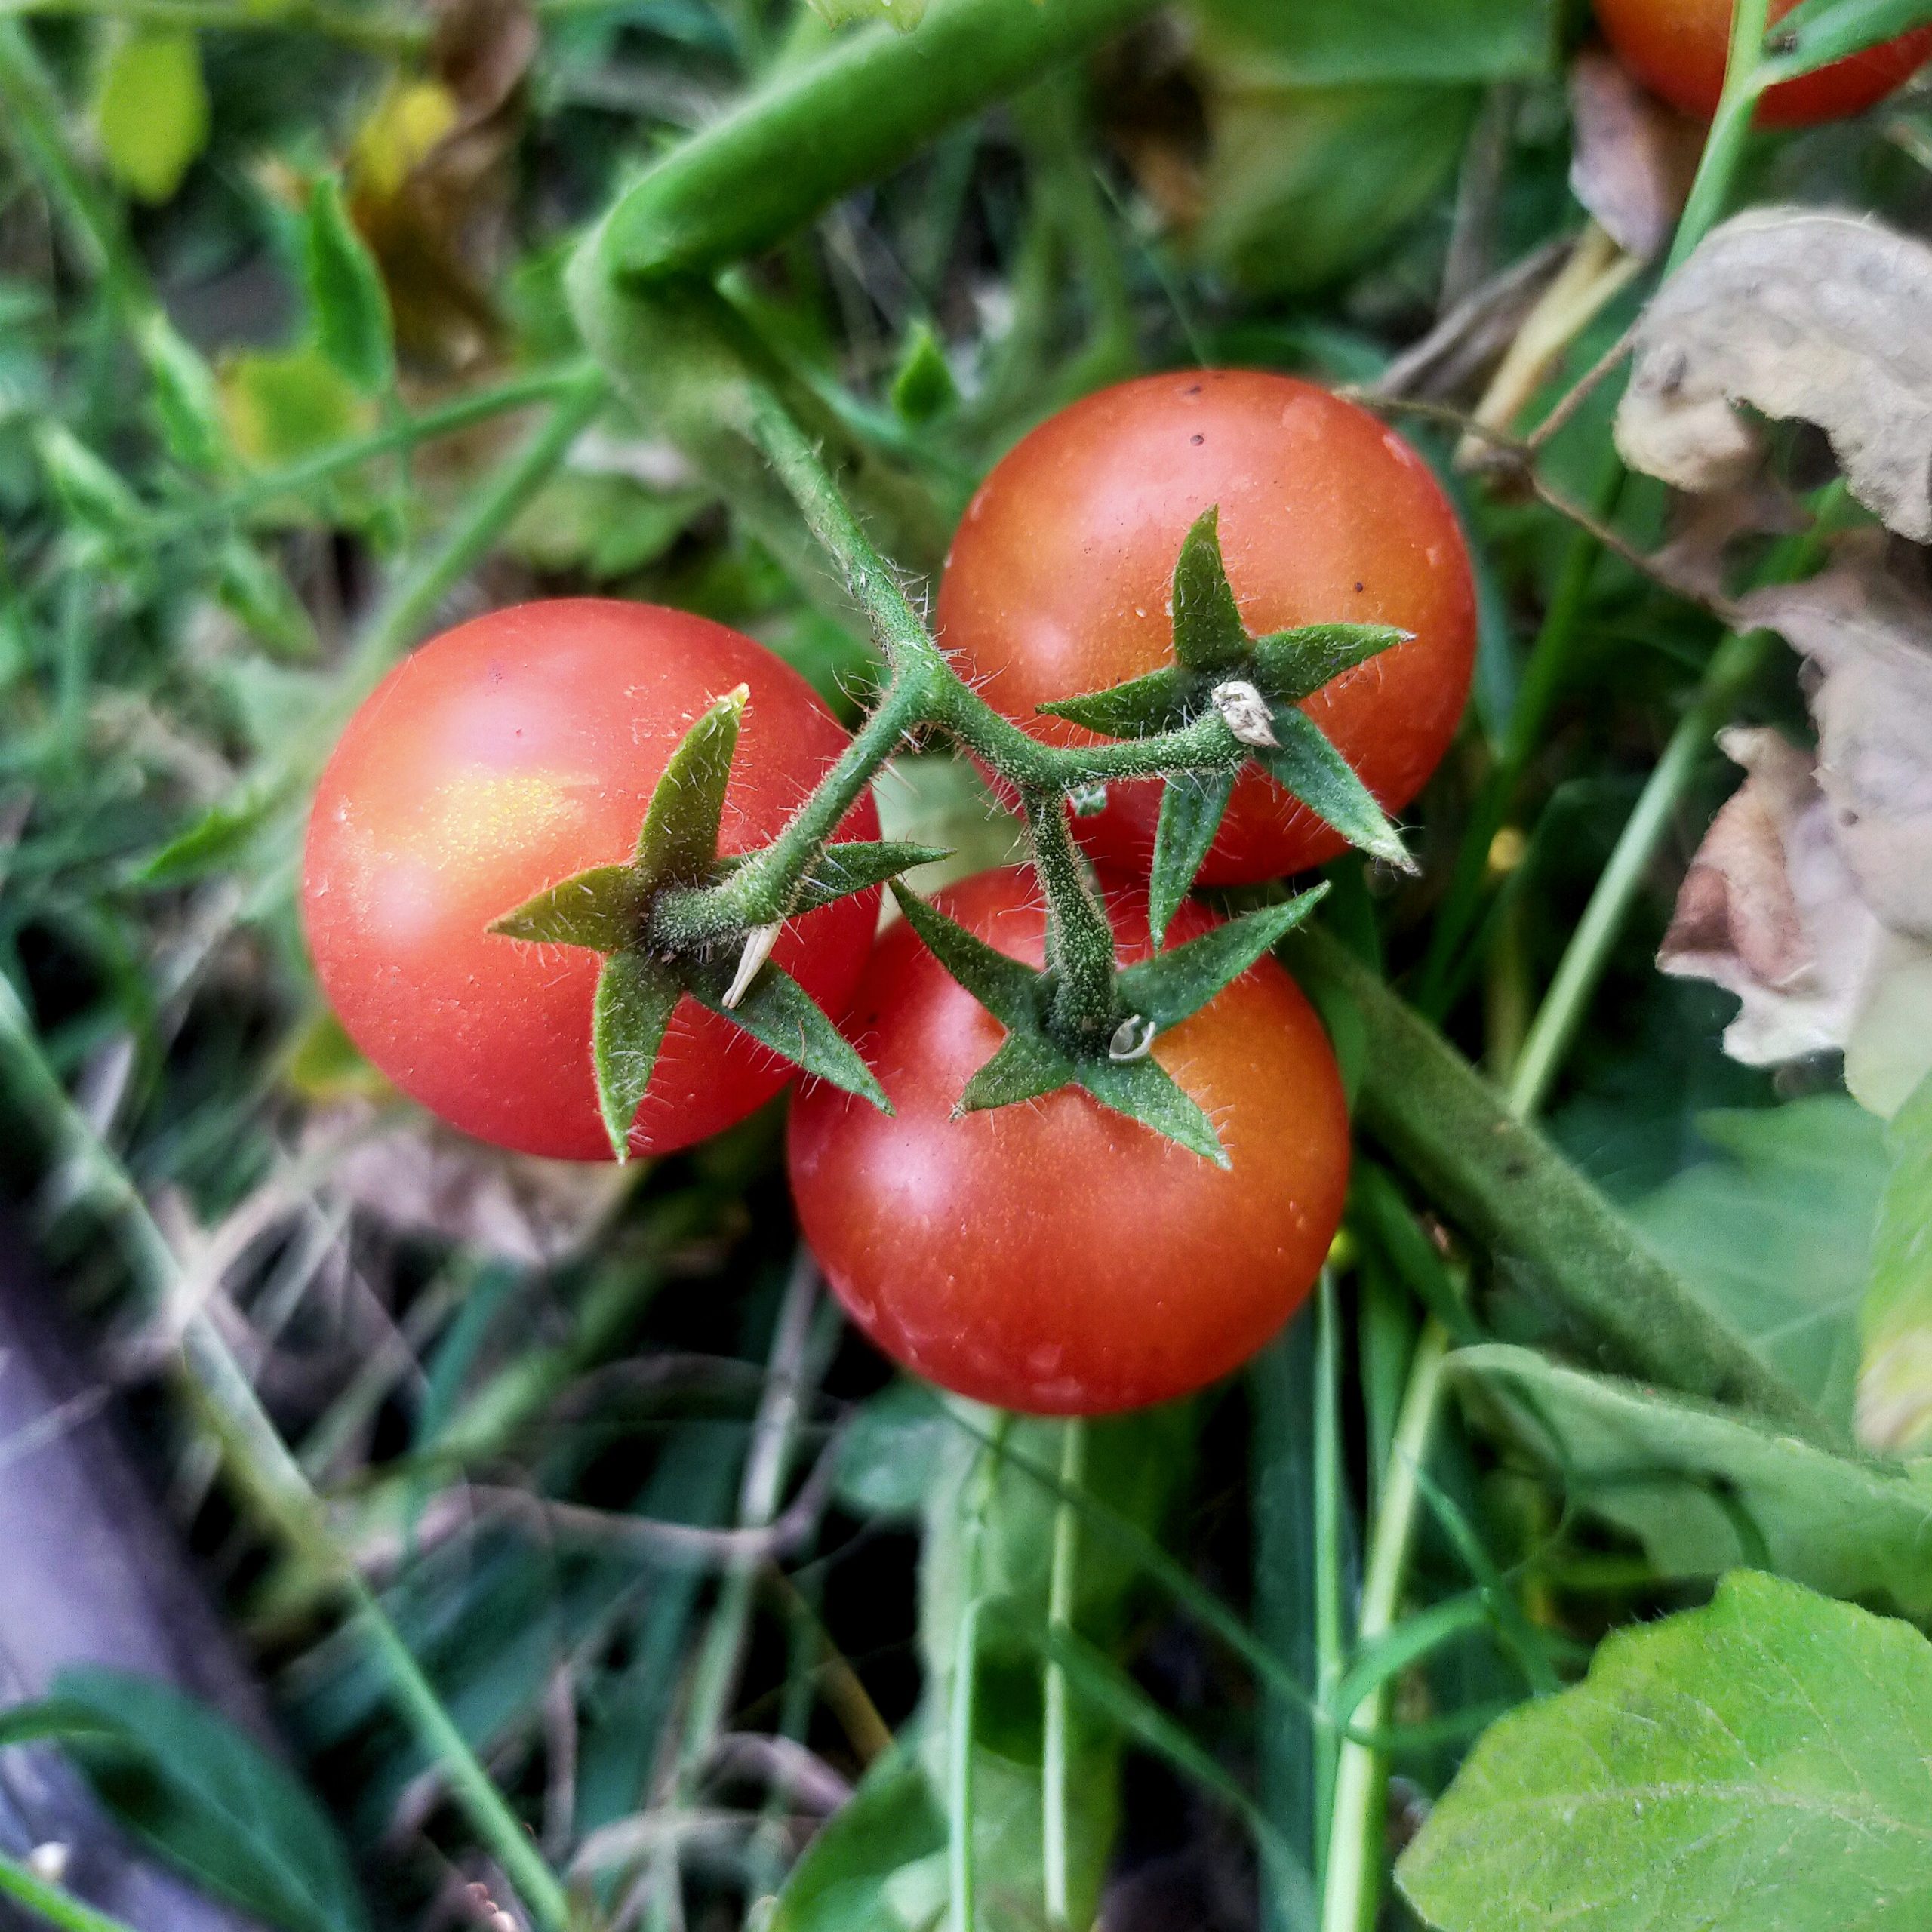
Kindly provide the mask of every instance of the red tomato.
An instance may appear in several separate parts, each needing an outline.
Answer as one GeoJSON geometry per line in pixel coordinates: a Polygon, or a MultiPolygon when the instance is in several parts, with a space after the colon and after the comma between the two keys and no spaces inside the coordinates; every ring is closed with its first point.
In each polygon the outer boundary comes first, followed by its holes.
{"type": "MultiPolygon", "coordinates": [[[[1687,113],[1706,119],[1715,112],[1724,78],[1734,7],[1731,0],[1596,0],[1596,12],[1604,33],[1629,69],[1654,91],[1687,113]]],[[[1923,27],[1770,89],[1758,103],[1756,118],[1761,123],[1796,127],[1863,113],[1899,88],[1932,54],[1932,29],[1923,27]]],[[[1798,0],[1770,0],[1769,17],[1774,23],[1792,10],[1798,0]]]]}
{"type": "MultiPolygon", "coordinates": [[[[1375,417],[1316,386],[1278,374],[1211,370],[1142,377],[1089,396],[1035,429],[994,468],[969,506],[952,545],[938,601],[940,640],[989,703],[1051,743],[1095,743],[1093,734],[1034,712],[1037,705],[1107,687],[1171,663],[1171,583],[1177,558],[1190,525],[1215,504],[1229,579],[1252,633],[1331,620],[1385,623],[1414,633],[1408,641],[1331,683],[1305,706],[1386,809],[1397,811],[1414,797],[1440,760],[1457,726],[1473,670],[1476,609],[1466,550],[1453,512],[1420,457],[1375,417]]],[[[1244,771],[1200,878],[1207,884],[1254,882],[1300,870],[1339,854],[1345,842],[1266,776],[1244,771]]],[[[1161,794],[1158,781],[1115,783],[1103,812],[1075,821],[1081,841],[1104,860],[1143,869],[1152,854],[1161,794]]]]}
{"type": "MultiPolygon", "coordinates": [[[[1268,1341],[1304,1299],[1326,1255],[1342,1211],[1349,1165],[1348,1118],[1337,1069],[1320,1023],[1282,968],[1265,958],[1195,1016],[1158,1039],[1154,1057],[1213,1118],[1232,1164],[1225,1171],[1070,1088],[1026,1103],[953,1118],[954,1102],[1003,1037],[1001,1028],[899,922],[881,936],[854,1003],[851,1032],[895,1105],[891,1118],[821,1084],[797,1096],[789,1123],[789,1168],[804,1234],[846,1309],[878,1345],[919,1375],[983,1402],[1039,1413],[1089,1414],[1139,1406],[1188,1393],[1237,1367],[1268,1341]]],[[[940,908],[1004,952],[1037,965],[1042,960],[1044,911],[1032,875],[1017,868],[982,874],[938,897],[940,908]]],[[[1145,897],[1118,886],[1108,897],[1124,959],[1149,953],[1145,897]]],[[[1170,943],[1179,943],[1216,922],[1189,903],[1173,922],[1170,943]]]]}
{"type": "MultiPolygon", "coordinates": [[[[743,851],[774,833],[848,740],[804,679],[751,639],[706,619],[646,605],[583,598],[528,604],[478,618],[428,643],[394,669],[353,718],[321,777],[309,826],[303,894],[305,928],[324,989],[357,1045],[400,1088],[469,1134],[523,1152],[577,1159],[610,1158],[596,1105],[589,1038],[598,955],[577,948],[536,946],[488,933],[488,924],[549,884],[631,854],[654,787],[676,743],[710,702],[743,682],[751,689],[724,808],[720,849],[743,851]]],[[[687,999],[679,1004],[630,1138],[635,1153],[659,1154],[699,1141],[746,1116],[778,1091],[794,1069],[731,1025],[687,999]]],[[[835,1017],[855,986],[876,928],[877,893],[855,895],[788,925],[773,956],[835,1017]]],[[[841,838],[876,838],[877,817],[868,799],[847,815],[841,838]]]]}

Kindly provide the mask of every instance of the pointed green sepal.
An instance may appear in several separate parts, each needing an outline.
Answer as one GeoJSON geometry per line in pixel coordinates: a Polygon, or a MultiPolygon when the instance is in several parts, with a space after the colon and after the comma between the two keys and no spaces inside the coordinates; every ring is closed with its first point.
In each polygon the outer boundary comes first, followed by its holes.
{"type": "Polygon", "coordinates": [[[891,888],[901,910],[915,934],[952,976],[1012,1033],[1032,1032],[1036,1027],[1043,980],[1040,973],[993,948],[895,881],[891,888]]]}
{"type": "Polygon", "coordinates": [[[1190,679],[1173,667],[1165,667],[1115,687],[1038,706],[1041,712],[1070,721],[1091,730],[1120,739],[1149,735],[1183,726],[1189,720],[1188,693],[1190,679]]]}
{"type": "Polygon", "coordinates": [[[955,1115],[1023,1102],[1078,1082],[1078,1076],[1074,1060],[1042,1033],[1029,1031],[1011,1032],[998,1051],[971,1078],[954,1107],[955,1115]]]}
{"type": "Polygon", "coordinates": [[[1300,702],[1335,678],[1413,637],[1414,634],[1391,626],[1327,623],[1269,634],[1256,640],[1247,674],[1267,696],[1278,701],[1300,702]]]}
{"type": "Polygon", "coordinates": [[[1404,871],[1414,871],[1414,863],[1379,804],[1314,721],[1294,705],[1281,705],[1272,709],[1278,743],[1274,748],[1256,748],[1251,754],[1272,777],[1352,844],[1404,871]]]}
{"type": "Polygon", "coordinates": [[[801,881],[796,910],[801,913],[816,909],[844,897],[884,884],[912,867],[937,862],[950,856],[949,850],[901,841],[881,841],[830,844],[825,847],[801,881]]]}
{"type": "Polygon", "coordinates": [[[648,894],[635,868],[627,863],[591,868],[540,891],[490,924],[491,933],[529,943],[570,945],[614,955],[638,939],[648,894]]]}
{"type": "Polygon", "coordinates": [[[731,975],[706,970],[693,973],[688,985],[694,998],[812,1075],[865,1100],[888,1115],[893,1111],[888,1098],[866,1062],[804,988],[779,968],[768,961],[761,967],[734,1007],[723,1004],[731,975]]]}
{"type": "Polygon", "coordinates": [[[1226,1169],[1232,1164],[1209,1118],[1199,1106],[1152,1058],[1124,1060],[1083,1059],[1075,1066],[1079,1084],[1102,1105],[1137,1121],[1183,1148],[1226,1169]]]}
{"type": "Polygon", "coordinates": [[[1221,672],[1241,663],[1247,657],[1251,641],[1227,578],[1218,535],[1218,506],[1207,510],[1189,529],[1177,558],[1172,583],[1173,649],[1180,664],[1196,672],[1221,672]]]}
{"type": "Polygon", "coordinates": [[[1328,892],[1324,884],[1279,905],[1266,907],[1223,923],[1195,940],[1121,972],[1118,983],[1120,997],[1128,1006],[1164,1032],[1200,1010],[1303,921],[1328,892]]]}
{"type": "Polygon", "coordinates": [[[636,865],[651,884],[703,884],[715,866],[723,804],[749,689],[742,685],[713,703],[691,728],[674,751],[652,795],[636,848],[636,865]]]}
{"type": "Polygon", "coordinates": [[[1192,888],[1223,819],[1234,785],[1235,771],[1172,774],[1164,784],[1157,828],[1149,882],[1149,924],[1155,946],[1164,945],[1168,925],[1192,888]]]}
{"type": "Polygon", "coordinates": [[[592,1055],[600,1111],[617,1161],[628,1158],[629,1132],[654,1070],[664,1034],[682,991],[675,970],[633,948],[614,952],[605,961],[598,980],[593,1008],[592,1055]]]}

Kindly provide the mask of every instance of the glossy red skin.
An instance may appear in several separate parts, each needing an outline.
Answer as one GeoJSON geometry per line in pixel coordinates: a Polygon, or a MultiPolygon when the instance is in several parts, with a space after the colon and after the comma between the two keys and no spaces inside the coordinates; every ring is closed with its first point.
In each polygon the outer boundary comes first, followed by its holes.
{"type": "MultiPolygon", "coordinates": [[[[1731,0],[1596,0],[1596,14],[1604,35],[1626,66],[1652,91],[1686,112],[1706,120],[1716,111],[1724,75],[1734,8],[1731,0]]],[[[1932,55],[1932,28],[1916,29],[1768,91],[1758,103],[1755,118],[1761,125],[1798,126],[1847,118],[1863,112],[1894,92],[1932,55]]],[[[1770,0],[1768,17],[1774,23],[1791,11],[1798,0],[1770,0]]]]}
{"type": "MultiPolygon", "coordinates": [[[[1420,791],[1451,741],[1468,695],[1476,641],[1475,601],[1466,546],[1453,511],[1420,457],[1372,415],[1312,384],[1269,372],[1208,370],[1143,377],[1090,395],[1035,429],[996,466],[972,501],[955,538],[938,600],[939,637],[989,702],[1050,742],[1096,743],[1091,734],[1035,712],[1037,705],[1101,688],[1171,663],[1171,580],[1189,527],[1214,504],[1229,577],[1250,630],[1256,634],[1329,620],[1392,623],[1414,638],[1324,687],[1306,706],[1387,810],[1398,811],[1420,791]]],[[[1293,873],[1338,854],[1345,841],[1265,776],[1251,768],[1238,779],[1226,817],[1199,877],[1206,884],[1249,883],[1293,873]]],[[[1075,824],[1089,851],[1122,869],[1143,872],[1152,854],[1161,795],[1158,781],[1111,784],[1106,810],[1075,824]]]]}
{"type": "MultiPolygon", "coordinates": [[[[788,1149],[792,1189],[804,1235],[848,1312],[879,1346],[913,1372],[961,1395],[1009,1409],[1062,1414],[1109,1413],[1183,1395],[1233,1370],[1265,1344],[1305,1299],[1328,1250],[1343,1208],[1349,1161],[1346,1107],[1334,1057],[1318,1020],[1281,966],[1264,959],[1195,1017],[1160,1037],[1154,1056],[1214,1118],[1233,1164],[1224,1171],[1075,1091],[952,1119],[954,1101],[1004,1037],[1000,1026],[899,922],[882,934],[854,1001],[848,1029],[894,1103],[892,1118],[823,1086],[801,1092],[792,1103],[788,1149]]],[[[982,874],[938,897],[940,908],[1004,952],[1037,964],[1042,956],[1044,915],[1031,874],[1017,868],[982,874]]],[[[1148,951],[1145,897],[1124,886],[1109,894],[1124,958],[1148,951]]],[[[1175,944],[1216,923],[1190,903],[1170,929],[1175,944]]]]}
{"type": "MultiPolygon", "coordinates": [[[[400,664],[357,712],[322,774],[309,821],[303,898],[305,929],[324,990],[355,1043],[396,1085],[469,1134],[521,1152],[586,1161],[611,1157],[596,1103],[589,1041],[598,955],[582,949],[528,945],[488,933],[489,923],[549,884],[631,854],[654,785],[682,734],[712,700],[743,682],[751,688],[721,823],[721,849],[742,851],[774,833],[848,740],[804,678],[750,638],[700,617],[646,605],[584,598],[535,603],[494,612],[438,637],[400,664]]],[[[665,1153],[722,1131],[772,1097],[795,1069],[688,998],[678,1008],[629,1143],[638,1155],[665,1153]]],[[[773,956],[836,1017],[855,986],[875,931],[878,894],[869,892],[814,912],[786,928],[773,956]]],[[[876,838],[877,816],[868,798],[848,814],[840,837],[876,838]]]]}

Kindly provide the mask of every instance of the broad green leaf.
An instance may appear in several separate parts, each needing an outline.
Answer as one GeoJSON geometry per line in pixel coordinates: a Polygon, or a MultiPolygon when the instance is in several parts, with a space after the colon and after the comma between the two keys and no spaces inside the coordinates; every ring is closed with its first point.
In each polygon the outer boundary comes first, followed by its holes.
{"type": "Polygon", "coordinates": [[[1932,0],[1807,0],[1774,23],[1770,43],[1780,51],[1772,64],[1779,78],[1806,73],[1932,21],[1932,0]]]}
{"type": "Polygon", "coordinates": [[[1348,5],[1284,5],[1278,0],[1201,0],[1204,33],[1214,60],[1235,64],[1251,83],[1315,85],[1404,82],[1448,83],[1523,78],[1550,73],[1555,66],[1556,20],[1553,0],[1357,0],[1348,5]]]}
{"type": "Polygon", "coordinates": [[[729,976],[701,972],[690,980],[694,997],[812,1075],[871,1103],[884,1114],[893,1111],[888,1097],[865,1061],[803,987],[774,964],[768,962],[758,971],[736,1005],[727,1009],[722,998],[729,976]]]}
{"type": "Polygon", "coordinates": [[[1193,681],[1170,666],[1104,690],[1041,705],[1038,710],[1109,736],[1124,738],[1152,734],[1183,725],[1189,721],[1188,692],[1193,681]]]}
{"type": "Polygon", "coordinates": [[[593,867],[543,890],[492,922],[490,931],[519,941],[577,946],[614,955],[636,943],[647,894],[637,869],[628,862],[593,867]]]}
{"type": "Polygon", "coordinates": [[[993,1109],[1038,1097],[1072,1083],[1078,1078],[1072,1060],[1044,1035],[1028,1030],[1011,1032],[992,1057],[972,1075],[955,1105],[955,1115],[993,1109]]]}
{"type": "Polygon", "coordinates": [[[143,201],[159,205],[171,198],[190,165],[205,146],[209,133],[209,105],[197,38],[191,32],[157,27],[138,29],[116,38],[100,70],[91,105],[94,126],[110,171],[121,186],[143,201]]]}
{"type": "Polygon", "coordinates": [[[1330,890],[1325,884],[1280,904],[1229,920],[1185,945],[1121,971],[1118,983],[1121,997],[1134,1011],[1148,1018],[1162,1032],[1198,1011],[1308,916],[1330,890]]]}
{"type": "MultiPolygon", "coordinates": [[[[1205,261],[1244,286],[1269,294],[1295,293],[1325,285],[1379,255],[1431,205],[1456,171],[1482,96],[1478,88],[1410,85],[1284,87],[1225,64],[1217,66],[1212,147],[1203,178],[1204,205],[1195,245],[1205,261]]],[[[1347,7],[1276,8],[1303,17],[1352,15],[1347,7]]]]}
{"type": "Polygon", "coordinates": [[[1313,721],[1297,706],[1275,706],[1273,716],[1278,743],[1275,748],[1257,749],[1253,755],[1271,776],[1322,820],[1362,850],[1406,871],[1415,869],[1398,835],[1374,798],[1313,721]]]}
{"type": "Polygon", "coordinates": [[[989,946],[895,881],[891,887],[896,900],[913,931],[948,972],[1011,1032],[1031,1031],[1036,1020],[1041,977],[1034,970],[989,946]]]}
{"type": "Polygon", "coordinates": [[[303,233],[303,269],[310,306],[322,353],[365,395],[377,395],[388,388],[394,375],[393,325],[387,293],[376,261],[351,221],[337,177],[326,174],[318,178],[310,189],[303,233]]]}
{"type": "Polygon", "coordinates": [[[950,368],[930,325],[922,320],[915,321],[909,331],[890,392],[894,412],[909,424],[923,425],[943,414],[956,405],[959,394],[950,368]]]}
{"type": "Polygon", "coordinates": [[[899,1909],[909,1889],[903,1873],[931,1872],[932,1860],[939,1860],[938,1898],[944,1900],[943,1857],[947,1830],[943,1804],[917,1757],[895,1751],[874,1762],[851,1800],[817,1835],[788,1878],[768,1924],[769,1932],[911,1932],[912,1921],[899,1909]]]}
{"type": "Polygon", "coordinates": [[[1872,1251],[1869,1289],[1863,1308],[1863,1358],[1857,1393],[1860,1440],[1900,1454],[1923,1454],[1932,1440],[1932,1077],[1927,1078],[1894,1118],[1887,1140],[1894,1164],[1885,1183],[1872,1251]]]}
{"type": "Polygon", "coordinates": [[[1172,581],[1172,641],[1175,658],[1186,669],[1198,672],[1222,672],[1232,669],[1247,657],[1251,639],[1226,575],[1218,537],[1218,506],[1210,508],[1190,527],[1178,555],[1172,581]]]}
{"type": "Polygon", "coordinates": [[[1267,635],[1255,641],[1252,678],[1269,697],[1297,703],[1340,675],[1407,640],[1412,634],[1389,626],[1335,623],[1306,626],[1267,635]]]}
{"type": "Polygon", "coordinates": [[[653,1074],[663,1036],[683,989],[673,970],[627,946],[609,955],[598,974],[593,1008],[592,1049],[600,1110],[616,1158],[620,1163],[628,1159],[629,1132],[653,1074]]]}
{"type": "Polygon", "coordinates": [[[1666,1926],[1715,1932],[1918,1932],[1932,1920],[1932,1826],[1927,1816],[1927,1763],[1932,1763],[1932,1647],[1915,1629],[1766,1575],[1743,1571],[1724,1578],[1709,1607],[1611,1635],[1600,1647],[1584,1684],[1510,1713],[1486,1733],[1400,1863],[1397,1877],[1410,1902],[1440,1932],[1659,1932],[1666,1926]]]}
{"type": "Polygon", "coordinates": [[[625,578],[663,558],[696,516],[714,500],[708,491],[697,488],[656,491],[623,475],[565,469],[556,475],[533,497],[505,535],[504,546],[511,553],[545,571],[581,573],[595,582],[608,583],[625,578]]]}
{"type": "Polygon", "coordinates": [[[1709,1306],[1834,1423],[1849,1426],[1858,1358],[1858,1322],[1872,1236],[1887,1168],[1881,1125],[1849,1100],[1831,1095],[1800,1100],[1774,1109],[1706,1114],[1698,1121],[1700,1134],[1719,1151],[1718,1158],[1692,1166],[1626,1210],[1640,1232],[1709,1306]]]}
{"type": "Polygon", "coordinates": [[[704,883],[715,864],[724,801],[749,688],[741,685],[719,698],[694,723],[672,754],[652,795],[639,837],[635,855],[638,868],[653,885],[669,882],[694,885],[704,883]]]}
{"type": "Polygon", "coordinates": [[[333,1823],[298,1780],[225,1719],[165,1684],[86,1665],[61,1672],[46,1700],[0,1713],[0,1743],[52,1738],[76,1761],[108,1810],[139,1840],[205,1888],[284,1932],[358,1932],[368,1921],[333,1823]]]}
{"type": "Polygon", "coordinates": [[[1226,1169],[1232,1164],[1208,1115],[1152,1057],[1129,1062],[1083,1059],[1076,1069],[1080,1084],[1100,1103],[1142,1124],[1184,1149],[1226,1169]]]}
{"type": "Polygon", "coordinates": [[[1932,1472],[1894,1469],[1832,1454],[1727,1408],[1561,1366],[1527,1349],[1493,1345],[1461,1350],[1451,1358],[1452,1371],[1500,1404],[1515,1431],[1560,1478],[1567,1497],[1636,1537],[1663,1577],[1705,1579],[1752,1561],[1832,1594],[1884,1601],[1914,1616],[1932,1612],[1932,1564],[1927,1561],[1927,1522],[1932,1518],[1932,1472]]]}
{"type": "Polygon", "coordinates": [[[1192,888],[1224,816],[1237,774],[1231,771],[1174,774],[1164,781],[1149,879],[1149,926],[1156,946],[1164,944],[1168,924],[1192,888]]]}

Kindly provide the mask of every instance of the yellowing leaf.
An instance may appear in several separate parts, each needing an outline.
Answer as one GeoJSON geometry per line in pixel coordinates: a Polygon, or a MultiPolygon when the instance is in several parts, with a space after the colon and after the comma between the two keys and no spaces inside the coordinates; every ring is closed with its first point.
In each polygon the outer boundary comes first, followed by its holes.
{"type": "Polygon", "coordinates": [[[117,182],[139,198],[158,205],[171,198],[188,168],[206,145],[209,129],[209,108],[196,38],[191,32],[143,29],[116,41],[98,75],[92,115],[104,156],[117,182]]]}
{"type": "Polygon", "coordinates": [[[434,80],[393,82],[358,131],[352,148],[352,169],[359,192],[384,200],[398,195],[414,170],[428,157],[456,126],[461,115],[459,104],[451,89],[434,80]]]}
{"type": "Polygon", "coordinates": [[[312,346],[287,351],[247,352],[235,358],[220,373],[220,398],[234,445],[246,462],[260,468],[278,468],[312,451],[365,430],[374,424],[374,409],[358,395],[346,377],[312,346]]]}

